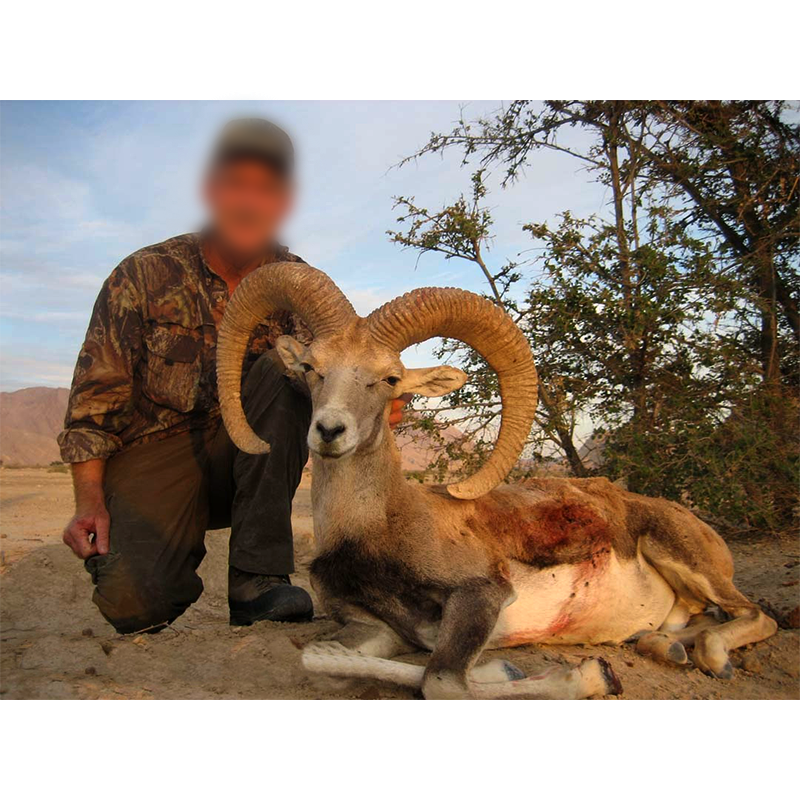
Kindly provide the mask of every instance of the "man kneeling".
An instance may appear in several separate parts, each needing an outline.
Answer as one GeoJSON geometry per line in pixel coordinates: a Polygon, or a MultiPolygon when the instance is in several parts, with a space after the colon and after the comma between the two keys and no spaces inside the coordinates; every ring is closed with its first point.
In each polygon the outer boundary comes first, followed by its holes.
{"type": "Polygon", "coordinates": [[[202,233],[179,236],[133,253],[113,271],[99,294],[74,374],[65,427],[59,438],[63,460],[72,464],[77,512],[64,531],[64,541],[84,562],[95,583],[94,602],[119,633],[156,629],[179,617],[200,595],[204,586],[196,571],[205,554],[205,530],[230,526],[229,599],[231,625],[247,625],[259,620],[292,621],[311,619],[314,610],[308,592],[289,583],[294,567],[290,506],[308,456],[306,440],[311,408],[304,386],[289,379],[272,349],[278,335],[309,336],[298,321],[286,315],[263,321],[250,340],[243,372],[243,407],[252,428],[272,446],[269,455],[248,455],[231,443],[220,420],[215,373],[216,335],[229,297],[246,274],[279,261],[302,261],[277,242],[277,234],[290,209],[293,195],[293,147],[285,132],[263,119],[236,120],[224,128],[210,161],[203,187],[210,222],[202,233]]]}

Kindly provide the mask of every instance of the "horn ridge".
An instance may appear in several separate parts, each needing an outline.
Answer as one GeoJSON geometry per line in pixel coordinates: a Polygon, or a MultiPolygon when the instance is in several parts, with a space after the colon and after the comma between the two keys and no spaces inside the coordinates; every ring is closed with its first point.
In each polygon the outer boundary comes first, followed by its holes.
{"type": "Polygon", "coordinates": [[[497,374],[502,407],[500,432],[493,451],[488,459],[474,475],[446,487],[452,496],[462,499],[473,499],[489,491],[505,479],[522,451],[533,423],[538,397],[538,378],[528,342],[518,327],[502,308],[486,298],[458,288],[424,288],[412,291],[383,305],[366,318],[370,331],[379,343],[399,352],[409,346],[437,336],[458,339],[476,350],[497,374]]]}
{"type": "Polygon", "coordinates": [[[295,314],[307,325],[314,337],[321,337],[339,330],[356,315],[353,307],[335,283],[324,273],[304,263],[288,262],[276,262],[259,268],[246,277],[232,295],[225,310],[217,341],[217,379],[221,412],[228,434],[239,449],[249,453],[267,453],[270,447],[255,434],[246,419],[241,404],[241,381],[242,365],[250,336],[256,326],[281,310],[295,314]]]}

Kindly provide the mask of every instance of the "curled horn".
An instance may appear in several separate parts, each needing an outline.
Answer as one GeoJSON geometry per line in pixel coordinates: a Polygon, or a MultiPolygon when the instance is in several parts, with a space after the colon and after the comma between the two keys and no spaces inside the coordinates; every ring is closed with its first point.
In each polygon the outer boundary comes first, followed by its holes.
{"type": "Polygon", "coordinates": [[[533,423],[538,397],[538,377],[528,342],[515,323],[501,308],[490,301],[470,292],[453,288],[424,288],[413,291],[385,304],[370,315],[367,321],[373,336],[382,344],[399,352],[409,346],[437,336],[458,339],[475,349],[498,375],[502,412],[500,432],[493,451],[484,465],[474,475],[447,487],[450,494],[458,499],[473,499],[486,493],[505,479],[521,453],[533,423]]]}
{"type": "Polygon", "coordinates": [[[308,327],[315,339],[338,331],[355,316],[355,311],[347,299],[329,277],[322,272],[305,264],[290,262],[278,262],[257,269],[243,280],[228,302],[218,336],[217,351],[217,380],[222,416],[230,438],[239,449],[249,453],[267,453],[270,446],[257,436],[245,418],[241,402],[241,381],[243,361],[249,339],[255,327],[277,312],[284,311],[298,315],[308,327]]]}

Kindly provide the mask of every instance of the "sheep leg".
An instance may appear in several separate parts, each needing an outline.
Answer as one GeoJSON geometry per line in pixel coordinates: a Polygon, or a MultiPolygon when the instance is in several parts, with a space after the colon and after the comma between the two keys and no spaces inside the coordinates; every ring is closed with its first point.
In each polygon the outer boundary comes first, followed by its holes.
{"type": "MultiPolygon", "coordinates": [[[[552,667],[540,675],[511,681],[488,683],[469,679],[469,696],[479,699],[576,699],[620,693],[621,687],[611,668],[602,658],[587,658],[576,667],[552,667]]],[[[379,680],[417,690],[421,688],[426,671],[425,667],[357,654],[334,644],[311,644],[304,649],[302,657],[303,665],[309,672],[323,674],[333,677],[379,680]]]]}
{"type": "Polygon", "coordinates": [[[303,649],[302,662],[305,669],[309,672],[339,678],[376,680],[414,689],[421,688],[425,667],[395,661],[383,658],[362,655],[333,642],[310,643],[303,649]]]}
{"type": "Polygon", "coordinates": [[[361,655],[388,658],[401,654],[415,651],[417,649],[387,625],[378,621],[371,621],[349,620],[344,626],[331,636],[331,640],[340,644],[344,647],[361,655]]]}
{"type": "Polygon", "coordinates": [[[712,616],[700,615],[689,626],[678,629],[664,630],[644,632],[637,641],[636,649],[639,654],[651,657],[655,660],[680,665],[689,664],[689,659],[685,647],[694,644],[697,637],[702,631],[720,624],[712,616]]]}
{"type": "Polygon", "coordinates": [[[584,659],[577,667],[553,667],[538,675],[508,682],[487,684],[474,682],[470,683],[472,696],[478,699],[528,699],[551,700],[565,699],[576,700],[596,696],[617,695],[622,693],[622,687],[612,668],[604,659],[592,657],[584,659]]]}
{"type": "MultiPolygon", "coordinates": [[[[404,639],[386,624],[376,619],[350,619],[332,635],[309,645],[306,649],[318,649],[322,653],[345,653],[353,655],[376,657],[380,659],[389,659],[397,655],[413,652],[418,649],[404,639]]],[[[344,677],[336,677],[334,686],[338,689],[343,690],[351,687],[358,675],[348,675],[344,677]]],[[[328,677],[335,678],[334,673],[328,672],[328,677]]],[[[311,671],[326,672],[322,669],[311,671]]]]}
{"type": "Polygon", "coordinates": [[[486,579],[469,581],[452,591],[443,605],[442,616],[435,644],[423,678],[422,691],[426,699],[464,699],[471,696],[469,677],[470,671],[483,650],[496,625],[499,613],[513,595],[513,589],[509,583],[500,579],[486,579]]]}

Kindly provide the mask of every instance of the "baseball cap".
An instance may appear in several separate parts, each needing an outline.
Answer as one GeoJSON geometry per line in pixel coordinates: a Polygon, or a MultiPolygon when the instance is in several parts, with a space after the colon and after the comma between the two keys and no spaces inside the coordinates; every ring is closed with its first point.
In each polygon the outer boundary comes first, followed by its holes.
{"type": "Polygon", "coordinates": [[[216,165],[234,158],[249,157],[261,159],[269,163],[285,175],[290,176],[294,168],[294,148],[290,137],[282,128],[266,119],[251,117],[231,120],[222,129],[215,143],[212,153],[211,164],[216,165]]]}

